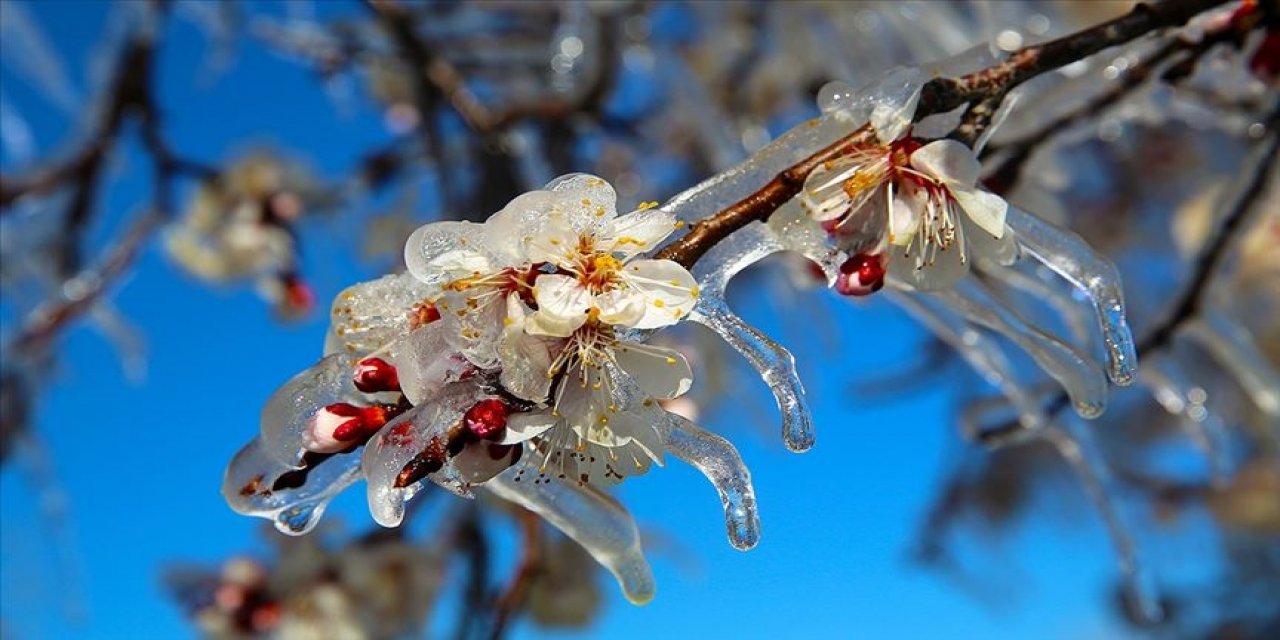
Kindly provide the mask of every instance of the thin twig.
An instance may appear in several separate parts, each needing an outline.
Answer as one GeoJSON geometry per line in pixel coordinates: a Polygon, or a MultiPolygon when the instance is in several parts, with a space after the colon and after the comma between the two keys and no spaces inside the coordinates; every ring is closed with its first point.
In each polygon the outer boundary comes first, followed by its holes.
{"type": "MultiPolygon", "coordinates": [[[[1228,0],[1171,0],[1155,5],[1140,4],[1125,16],[1053,41],[1020,49],[1003,62],[956,79],[936,78],[923,86],[915,117],[916,122],[929,115],[946,112],[968,103],[994,96],[1002,98],[1013,88],[1032,78],[1165,27],[1183,24],[1190,18],[1228,0]]],[[[750,222],[766,220],[772,213],[799,193],[808,175],[820,165],[875,141],[871,127],[864,126],[783,171],[756,191],[716,214],[692,225],[688,233],[659,252],[656,258],[673,260],[689,268],[713,246],[750,222]]]]}

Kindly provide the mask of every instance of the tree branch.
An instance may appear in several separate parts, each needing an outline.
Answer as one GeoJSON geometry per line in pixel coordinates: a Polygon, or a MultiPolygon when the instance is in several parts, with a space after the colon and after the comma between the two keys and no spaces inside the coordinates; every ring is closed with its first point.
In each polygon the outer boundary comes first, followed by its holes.
{"type": "MultiPolygon", "coordinates": [[[[1000,99],[1016,86],[1039,75],[1059,68],[1111,47],[1120,45],[1161,28],[1182,24],[1199,13],[1223,4],[1229,0],[1169,0],[1156,5],[1139,4],[1130,13],[1111,21],[1049,42],[1020,49],[1003,62],[958,78],[936,78],[923,86],[914,120],[918,121],[927,116],[952,110],[964,104],[995,97],[1000,99]]],[[[822,164],[875,141],[870,127],[864,126],[780,173],[756,191],[713,216],[693,224],[688,233],[656,254],[656,258],[673,260],[689,268],[713,246],[750,222],[766,220],[777,209],[799,193],[809,173],[822,164]]]]}

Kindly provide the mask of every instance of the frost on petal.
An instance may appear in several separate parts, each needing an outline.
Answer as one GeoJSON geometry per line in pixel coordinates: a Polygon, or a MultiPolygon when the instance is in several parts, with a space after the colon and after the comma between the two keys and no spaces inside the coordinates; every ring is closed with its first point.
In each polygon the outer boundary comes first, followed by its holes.
{"type": "Polygon", "coordinates": [[[922,223],[922,218],[919,212],[922,205],[917,198],[900,189],[895,189],[893,185],[889,185],[881,196],[887,209],[888,225],[888,241],[892,244],[900,247],[905,246],[913,242],[922,223]]]}
{"type": "Polygon", "coordinates": [[[969,219],[985,232],[994,238],[999,239],[1003,237],[1005,229],[1005,218],[1008,205],[1004,199],[997,195],[978,189],[967,189],[956,186],[952,186],[950,190],[951,195],[967,215],[969,219]]]}
{"type": "Polygon", "coordinates": [[[616,215],[616,192],[610,184],[600,177],[583,173],[573,173],[556,178],[546,185],[546,189],[560,196],[555,214],[562,215],[574,231],[581,234],[588,233],[600,234],[611,223],[616,215]]]}
{"type": "Polygon", "coordinates": [[[451,346],[480,368],[491,368],[497,365],[498,359],[497,346],[501,335],[505,328],[506,307],[502,297],[492,292],[482,295],[470,295],[466,292],[450,292],[435,302],[441,319],[439,323],[444,329],[444,335],[451,346]]]}
{"type": "Polygon", "coordinates": [[[727,440],[677,415],[668,414],[667,448],[675,456],[699,470],[715,487],[720,496],[731,545],[740,550],[748,550],[755,547],[760,538],[760,520],[750,473],[735,447],[727,440]]]}
{"type": "Polygon", "coordinates": [[[982,167],[971,149],[962,143],[954,140],[943,139],[928,143],[911,154],[910,163],[914,168],[945,183],[954,183],[969,188],[976,183],[982,167]]]}
{"type": "Polygon", "coordinates": [[[625,256],[631,256],[651,251],[675,230],[675,215],[659,209],[646,209],[631,212],[613,219],[604,236],[598,240],[600,246],[608,248],[608,251],[625,256]]]}
{"type": "Polygon", "coordinates": [[[461,496],[470,496],[470,485],[449,459],[450,431],[459,424],[465,412],[481,395],[473,385],[460,384],[441,391],[429,402],[418,405],[390,422],[365,445],[361,463],[367,484],[368,505],[374,520],[384,527],[397,527],[403,519],[405,505],[420,489],[420,482],[405,483],[403,474],[410,464],[419,464],[433,482],[461,496]]]}
{"type": "Polygon", "coordinates": [[[964,317],[978,324],[989,328],[1007,337],[1030,356],[1038,366],[1059,383],[1070,397],[1077,413],[1083,417],[1094,418],[1102,413],[1106,405],[1107,386],[1105,376],[1090,360],[1059,340],[1029,325],[1011,309],[993,297],[982,284],[972,279],[965,279],[955,289],[931,293],[935,300],[964,317]]]}
{"type": "Polygon", "coordinates": [[[497,496],[533,511],[581,545],[599,563],[613,574],[629,601],[638,604],[646,603],[653,598],[656,588],[651,570],[643,554],[639,532],[633,519],[614,499],[591,486],[549,478],[544,482],[516,481],[513,471],[499,475],[484,485],[497,496]]]}
{"type": "Polygon", "coordinates": [[[366,355],[383,348],[406,333],[420,320],[417,316],[434,290],[409,274],[397,274],[358,284],[346,289],[336,297],[332,307],[330,330],[326,340],[326,354],[340,352],[358,356],[366,355]]]}
{"type": "Polygon", "coordinates": [[[448,329],[440,322],[426,325],[412,331],[402,340],[392,346],[388,354],[388,360],[396,367],[401,389],[407,399],[416,405],[432,399],[447,384],[462,379],[472,372],[474,368],[450,343],[447,337],[448,329]]]}
{"type": "Polygon", "coordinates": [[[645,300],[643,316],[630,326],[639,329],[651,329],[675,324],[692,310],[699,295],[699,287],[692,274],[679,264],[669,260],[658,260],[640,259],[627,263],[620,277],[626,285],[639,294],[645,300]]]}
{"type": "Polygon", "coordinates": [[[347,354],[337,353],[324,358],[315,365],[296,375],[276,391],[266,403],[260,418],[261,451],[284,465],[299,465],[311,420],[327,405],[347,400],[358,393],[352,381],[353,361],[347,354]]]}
{"type": "Polygon", "coordinates": [[[646,344],[622,341],[614,350],[616,362],[639,386],[644,393],[654,398],[665,399],[673,399],[687,392],[692,383],[692,371],[685,357],[678,351],[646,344]]]}
{"type": "Polygon", "coordinates": [[[567,337],[584,324],[587,318],[589,310],[594,306],[594,299],[589,290],[572,277],[559,274],[544,274],[537,277],[533,291],[539,309],[526,319],[526,329],[530,334],[560,337],[567,337]]]}
{"type": "Polygon", "coordinates": [[[782,415],[782,431],[785,444],[791,451],[802,452],[812,448],[814,441],[811,416],[802,384],[796,371],[794,358],[787,350],[744,321],[729,310],[725,302],[719,297],[703,296],[694,312],[688,319],[708,327],[744,356],[759,373],[773,393],[782,415]]]}
{"type": "Polygon", "coordinates": [[[1127,322],[1119,273],[1111,262],[1094,251],[1086,242],[1073,232],[1055,226],[1010,205],[1007,212],[1007,222],[1015,233],[1019,245],[1028,253],[1079,288],[1091,301],[1094,306],[1102,333],[1108,361],[1108,375],[1116,385],[1127,385],[1132,381],[1137,365],[1134,341],[1127,322]]]}
{"type": "Polygon", "coordinates": [[[487,245],[485,233],[481,225],[475,223],[446,221],[429,223],[420,227],[411,234],[405,245],[405,262],[410,273],[425,284],[439,286],[452,280],[491,270],[496,260],[494,253],[487,245]]]}
{"type": "MultiPolygon", "coordinates": [[[[1006,223],[1003,228],[1002,235],[994,237],[982,230],[973,228],[975,224],[972,220],[962,219],[959,223],[965,227],[964,231],[967,254],[977,267],[991,266],[1006,267],[1013,265],[1019,257],[1019,248],[1013,233],[1006,223]]],[[[1005,271],[997,268],[990,271],[1005,271]]]]}
{"type": "Polygon", "coordinates": [[[304,535],[317,524],[330,501],[359,478],[359,454],[338,454],[324,457],[303,469],[297,469],[283,464],[266,454],[259,439],[254,439],[233,458],[226,471],[221,492],[231,508],[238,513],[271,519],[278,530],[287,535],[304,535]]]}

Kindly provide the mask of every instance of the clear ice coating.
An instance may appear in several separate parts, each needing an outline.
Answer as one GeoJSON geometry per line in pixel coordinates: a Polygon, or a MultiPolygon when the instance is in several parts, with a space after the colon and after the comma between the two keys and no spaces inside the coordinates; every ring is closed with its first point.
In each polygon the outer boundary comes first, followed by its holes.
{"type": "Polygon", "coordinates": [[[796,371],[794,358],[786,349],[746,323],[731,311],[722,298],[703,295],[688,320],[704,325],[719,335],[733,348],[743,355],[760,374],[772,391],[782,416],[782,435],[787,448],[794,452],[804,452],[811,448],[815,441],[811,415],[802,384],[796,371]]]}
{"type": "Polygon", "coordinates": [[[409,331],[414,308],[428,298],[433,289],[408,273],[385,276],[375,280],[360,283],[347,288],[337,296],[331,310],[331,326],[326,338],[325,354],[346,353],[356,357],[370,354],[383,348],[409,331]]]}
{"type": "Polygon", "coordinates": [[[305,473],[305,477],[289,478],[286,474],[302,474],[303,472],[282,463],[265,452],[260,439],[254,439],[235,456],[227,468],[222,485],[222,495],[236,513],[270,519],[281,533],[294,536],[306,534],[318,523],[330,501],[360,477],[360,456],[352,453],[332,455],[313,465],[305,473]]]}
{"type": "Polygon", "coordinates": [[[693,271],[701,289],[700,300],[688,319],[711,329],[748,360],[771,389],[782,415],[782,431],[785,444],[791,451],[802,452],[812,447],[815,441],[811,417],[802,383],[796,370],[794,358],[786,349],[746,323],[729,309],[724,297],[728,282],[745,268],[783,248],[774,234],[763,224],[753,222],[719,243],[698,262],[693,271]]]}
{"type": "Polygon", "coordinates": [[[1034,360],[1036,364],[1061,385],[1071,399],[1077,413],[1086,418],[1096,418],[1106,407],[1107,383],[1104,375],[1091,361],[1066,344],[1028,324],[1016,313],[991,295],[984,285],[970,277],[959,282],[955,289],[924,294],[969,320],[1005,335],[1034,360]]]}
{"type": "MultiPolygon", "coordinates": [[[[913,296],[891,290],[894,302],[914,317],[959,354],[971,367],[989,383],[997,388],[1018,413],[1018,421],[1025,429],[1033,429],[1045,424],[1047,420],[1034,393],[1019,382],[1017,373],[998,342],[972,325],[913,296]]],[[[977,436],[976,429],[968,429],[965,435],[971,439],[977,436]]]]}
{"type": "Polygon", "coordinates": [[[1222,367],[1230,373],[1260,411],[1274,418],[1280,418],[1280,373],[1271,367],[1262,351],[1255,342],[1250,332],[1222,310],[1211,306],[1202,310],[1198,316],[1183,326],[1182,334],[1200,345],[1214,357],[1222,367]]]}
{"type": "Polygon", "coordinates": [[[260,444],[262,452],[283,464],[297,467],[304,452],[304,440],[309,423],[316,412],[330,404],[344,401],[357,394],[352,379],[352,360],[346,353],[335,353],[322,359],[316,364],[293,377],[272,395],[263,409],[260,422],[260,444]]]}
{"type": "Polygon", "coordinates": [[[1168,412],[1179,417],[1180,425],[1208,461],[1211,480],[1217,485],[1223,485],[1232,475],[1232,462],[1228,435],[1220,418],[1208,411],[1205,405],[1208,398],[1204,390],[1189,379],[1184,367],[1169,353],[1158,353],[1144,358],[1138,378],[1151,392],[1156,401],[1168,412]]]}
{"type": "Polygon", "coordinates": [[[736,449],[728,440],[706,430],[678,415],[668,414],[666,444],[669,451],[678,458],[696,468],[715,486],[723,506],[730,543],[739,550],[750,550],[758,544],[760,533],[760,522],[754,491],[749,472],[736,449]]]}
{"type": "Polygon", "coordinates": [[[1016,233],[1018,245],[1080,289],[1091,300],[1097,314],[1108,362],[1108,376],[1117,385],[1127,385],[1131,383],[1136,372],[1137,362],[1134,341],[1127,322],[1120,277],[1114,265],[1096,252],[1077,234],[1049,223],[1010,204],[1006,214],[1006,222],[1016,233]]]}
{"type": "Polygon", "coordinates": [[[448,447],[448,431],[461,420],[466,408],[475,402],[479,395],[474,385],[458,384],[441,392],[431,402],[418,405],[388,423],[366,443],[361,458],[361,466],[367,485],[367,500],[370,512],[376,522],[385,527],[397,527],[403,522],[406,504],[420,489],[421,482],[405,487],[395,487],[400,472],[422,451],[431,450],[437,451],[444,467],[428,476],[435,483],[461,496],[471,496],[469,485],[445,454],[448,447]]]}
{"type": "Polygon", "coordinates": [[[617,501],[594,487],[552,478],[538,482],[514,480],[514,467],[485,483],[484,487],[497,496],[533,511],[581,545],[598,562],[613,574],[629,601],[636,604],[645,604],[654,597],[656,589],[652,571],[643,554],[639,532],[634,520],[617,501]]]}

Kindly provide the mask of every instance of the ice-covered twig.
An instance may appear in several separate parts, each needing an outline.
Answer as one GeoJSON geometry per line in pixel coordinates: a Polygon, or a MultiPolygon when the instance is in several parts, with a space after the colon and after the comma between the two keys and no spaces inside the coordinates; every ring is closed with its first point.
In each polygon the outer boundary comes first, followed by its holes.
{"type": "MultiPolygon", "coordinates": [[[[1125,16],[1049,42],[1020,49],[1003,62],[957,78],[936,78],[923,85],[914,119],[918,121],[930,115],[946,112],[968,103],[995,98],[990,110],[993,114],[1008,91],[1028,80],[1114,46],[1120,45],[1158,29],[1183,23],[1197,14],[1227,2],[1223,0],[1171,0],[1155,5],[1141,4],[1125,16]]],[[[687,234],[661,251],[656,257],[675,261],[689,267],[713,246],[752,221],[762,221],[800,192],[808,175],[823,163],[848,154],[853,150],[874,141],[874,132],[870,126],[864,126],[784,169],[762,186],[714,215],[694,223],[687,234]]]]}

